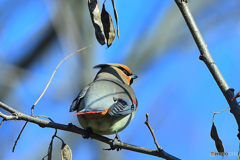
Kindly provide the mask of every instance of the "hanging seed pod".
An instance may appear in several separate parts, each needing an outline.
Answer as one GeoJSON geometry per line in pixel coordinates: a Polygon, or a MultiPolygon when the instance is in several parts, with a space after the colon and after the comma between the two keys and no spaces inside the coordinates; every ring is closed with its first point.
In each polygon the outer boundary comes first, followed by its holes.
{"type": "Polygon", "coordinates": [[[117,34],[119,41],[120,39],[120,35],[118,21],[118,17],[117,10],[116,9],[114,0],[112,0],[112,5],[114,10],[114,14],[116,22],[117,28],[117,34]]]}
{"type": "Polygon", "coordinates": [[[110,14],[106,11],[105,6],[105,4],[103,4],[101,16],[101,19],[104,27],[104,31],[107,41],[107,46],[110,47],[115,39],[115,31],[113,22],[110,14]]]}
{"type": "Polygon", "coordinates": [[[61,152],[62,160],[72,160],[72,153],[70,148],[67,144],[63,143],[62,142],[61,152]]]}
{"type": "Polygon", "coordinates": [[[217,150],[219,151],[217,152],[224,152],[224,147],[221,140],[220,139],[218,135],[217,130],[214,124],[215,123],[212,123],[211,134],[210,134],[212,139],[215,141],[215,145],[217,150]]]}
{"type": "Polygon", "coordinates": [[[101,19],[101,14],[99,6],[97,0],[88,0],[88,6],[92,22],[93,26],[95,30],[95,34],[96,38],[101,45],[104,45],[106,43],[106,39],[104,33],[103,25],[101,19]]]}

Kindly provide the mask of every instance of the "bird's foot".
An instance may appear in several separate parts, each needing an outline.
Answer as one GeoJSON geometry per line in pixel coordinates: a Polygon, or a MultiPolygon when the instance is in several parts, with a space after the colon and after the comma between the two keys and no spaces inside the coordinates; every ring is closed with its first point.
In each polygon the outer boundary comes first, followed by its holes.
{"type": "Polygon", "coordinates": [[[93,133],[92,128],[88,127],[86,130],[85,134],[82,135],[82,136],[84,139],[88,139],[92,133],[93,133]]]}
{"type": "Polygon", "coordinates": [[[121,142],[120,138],[117,132],[116,131],[116,135],[114,139],[115,140],[116,140],[120,142],[121,142]]]}
{"type": "Polygon", "coordinates": [[[113,150],[117,150],[118,151],[122,149],[120,148],[113,147],[116,145],[116,142],[121,142],[119,135],[118,135],[116,131],[116,135],[114,139],[113,140],[112,145],[111,143],[110,148],[106,149],[102,149],[105,150],[110,150],[108,151],[113,150]]]}

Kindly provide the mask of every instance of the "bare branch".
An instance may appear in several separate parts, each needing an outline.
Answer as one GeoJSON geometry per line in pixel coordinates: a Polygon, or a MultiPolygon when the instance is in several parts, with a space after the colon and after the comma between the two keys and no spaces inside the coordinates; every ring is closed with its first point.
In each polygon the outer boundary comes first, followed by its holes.
{"type": "MultiPolygon", "coordinates": [[[[48,157],[48,160],[51,160],[52,158],[52,153],[53,145],[53,141],[56,136],[57,132],[57,129],[55,129],[55,131],[54,135],[53,135],[50,143],[49,146],[47,155],[42,158],[45,159],[43,158],[48,157]]],[[[45,116],[44,115],[44,117],[45,117],[45,116]]],[[[47,118],[48,118],[48,117],[47,116],[47,118]]]]}
{"type": "MultiPolygon", "coordinates": [[[[2,125],[5,120],[6,119],[3,119],[0,124],[0,129],[2,125]]],[[[0,111],[0,113],[1,113],[1,112],[0,111]]]]}
{"type": "Polygon", "coordinates": [[[16,146],[18,141],[19,140],[22,133],[25,128],[25,126],[26,126],[28,122],[26,122],[23,127],[18,136],[13,147],[12,152],[14,152],[16,146]]]}
{"type": "Polygon", "coordinates": [[[231,107],[228,107],[223,110],[218,112],[215,112],[211,111],[212,113],[217,114],[221,113],[229,109],[231,107]]]}
{"type": "MultiPolygon", "coordinates": [[[[72,132],[74,133],[83,135],[86,134],[86,130],[84,130],[70,123],[68,125],[56,123],[51,121],[44,120],[37,117],[30,116],[13,109],[14,108],[12,108],[1,102],[0,103],[0,108],[2,108],[7,111],[13,114],[14,114],[12,120],[22,120],[28,122],[34,123],[44,128],[44,127],[62,130],[72,132]]],[[[108,138],[94,133],[93,132],[90,136],[90,138],[100,141],[116,148],[119,148],[128,150],[136,152],[142,153],[159,157],[170,160],[179,160],[179,158],[177,158],[167,153],[163,150],[160,151],[136,146],[118,141],[114,143],[114,140],[108,138]]],[[[7,115],[2,114],[0,117],[5,118],[3,117],[7,115]]],[[[40,116],[46,118],[48,117],[42,116],[40,116]]]]}
{"type": "MultiPolygon", "coordinates": [[[[8,112],[13,114],[14,113],[18,113],[18,111],[12,108],[1,102],[0,101],[1,108],[7,111],[8,111],[8,112]]],[[[0,111],[0,113],[1,113],[1,112],[0,111]]],[[[6,115],[5,114],[5,116],[6,116],[6,115]]],[[[1,115],[1,117],[2,117],[2,116],[1,115]]]]}
{"type": "Polygon", "coordinates": [[[3,121],[10,120],[16,120],[17,118],[17,116],[15,115],[6,115],[1,112],[0,113],[0,117],[4,118],[3,119],[1,123],[2,126],[3,121]]]}
{"type": "MultiPolygon", "coordinates": [[[[240,131],[240,108],[236,100],[232,101],[231,100],[234,96],[234,90],[229,88],[228,84],[227,84],[217,66],[212,58],[207,46],[197,26],[189,9],[188,6],[187,0],[175,0],[175,1],[179,8],[183,16],[192,35],[195,41],[200,52],[200,60],[201,60],[205,63],[212,75],[216,82],[226,99],[230,107],[230,111],[234,116],[237,122],[238,126],[238,131],[240,131]]],[[[238,137],[240,140],[240,135],[238,132],[238,137]]]]}
{"type": "Polygon", "coordinates": [[[162,147],[160,147],[156,139],[154,132],[154,129],[153,131],[149,123],[148,118],[148,112],[146,115],[146,119],[145,123],[149,129],[151,133],[154,140],[154,142],[159,152],[160,151],[162,150],[162,147]]]}

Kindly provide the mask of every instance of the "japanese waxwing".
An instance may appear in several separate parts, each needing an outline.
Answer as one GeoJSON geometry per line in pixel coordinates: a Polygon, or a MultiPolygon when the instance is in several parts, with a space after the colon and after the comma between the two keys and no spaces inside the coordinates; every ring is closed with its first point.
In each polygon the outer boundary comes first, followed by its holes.
{"type": "Polygon", "coordinates": [[[79,94],[73,102],[70,108],[70,112],[77,110],[76,116],[77,115],[79,122],[84,129],[91,129],[95,133],[102,135],[116,134],[126,128],[132,120],[135,115],[137,109],[138,103],[134,92],[130,85],[137,76],[133,74],[130,69],[126,66],[121,64],[108,63],[96,65],[94,68],[100,68],[100,69],[92,83],[91,83],[82,89],[79,94]]]}

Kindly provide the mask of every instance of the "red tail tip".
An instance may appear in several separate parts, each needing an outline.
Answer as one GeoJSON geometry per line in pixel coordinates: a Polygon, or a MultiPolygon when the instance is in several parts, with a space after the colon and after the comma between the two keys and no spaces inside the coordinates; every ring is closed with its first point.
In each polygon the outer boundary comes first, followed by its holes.
{"type": "Polygon", "coordinates": [[[72,115],[79,115],[84,114],[86,113],[78,112],[76,113],[72,113],[72,115]]]}
{"type": "Polygon", "coordinates": [[[103,113],[107,111],[108,110],[103,110],[105,111],[94,111],[82,112],[72,113],[72,115],[77,115],[90,114],[103,113]]]}

